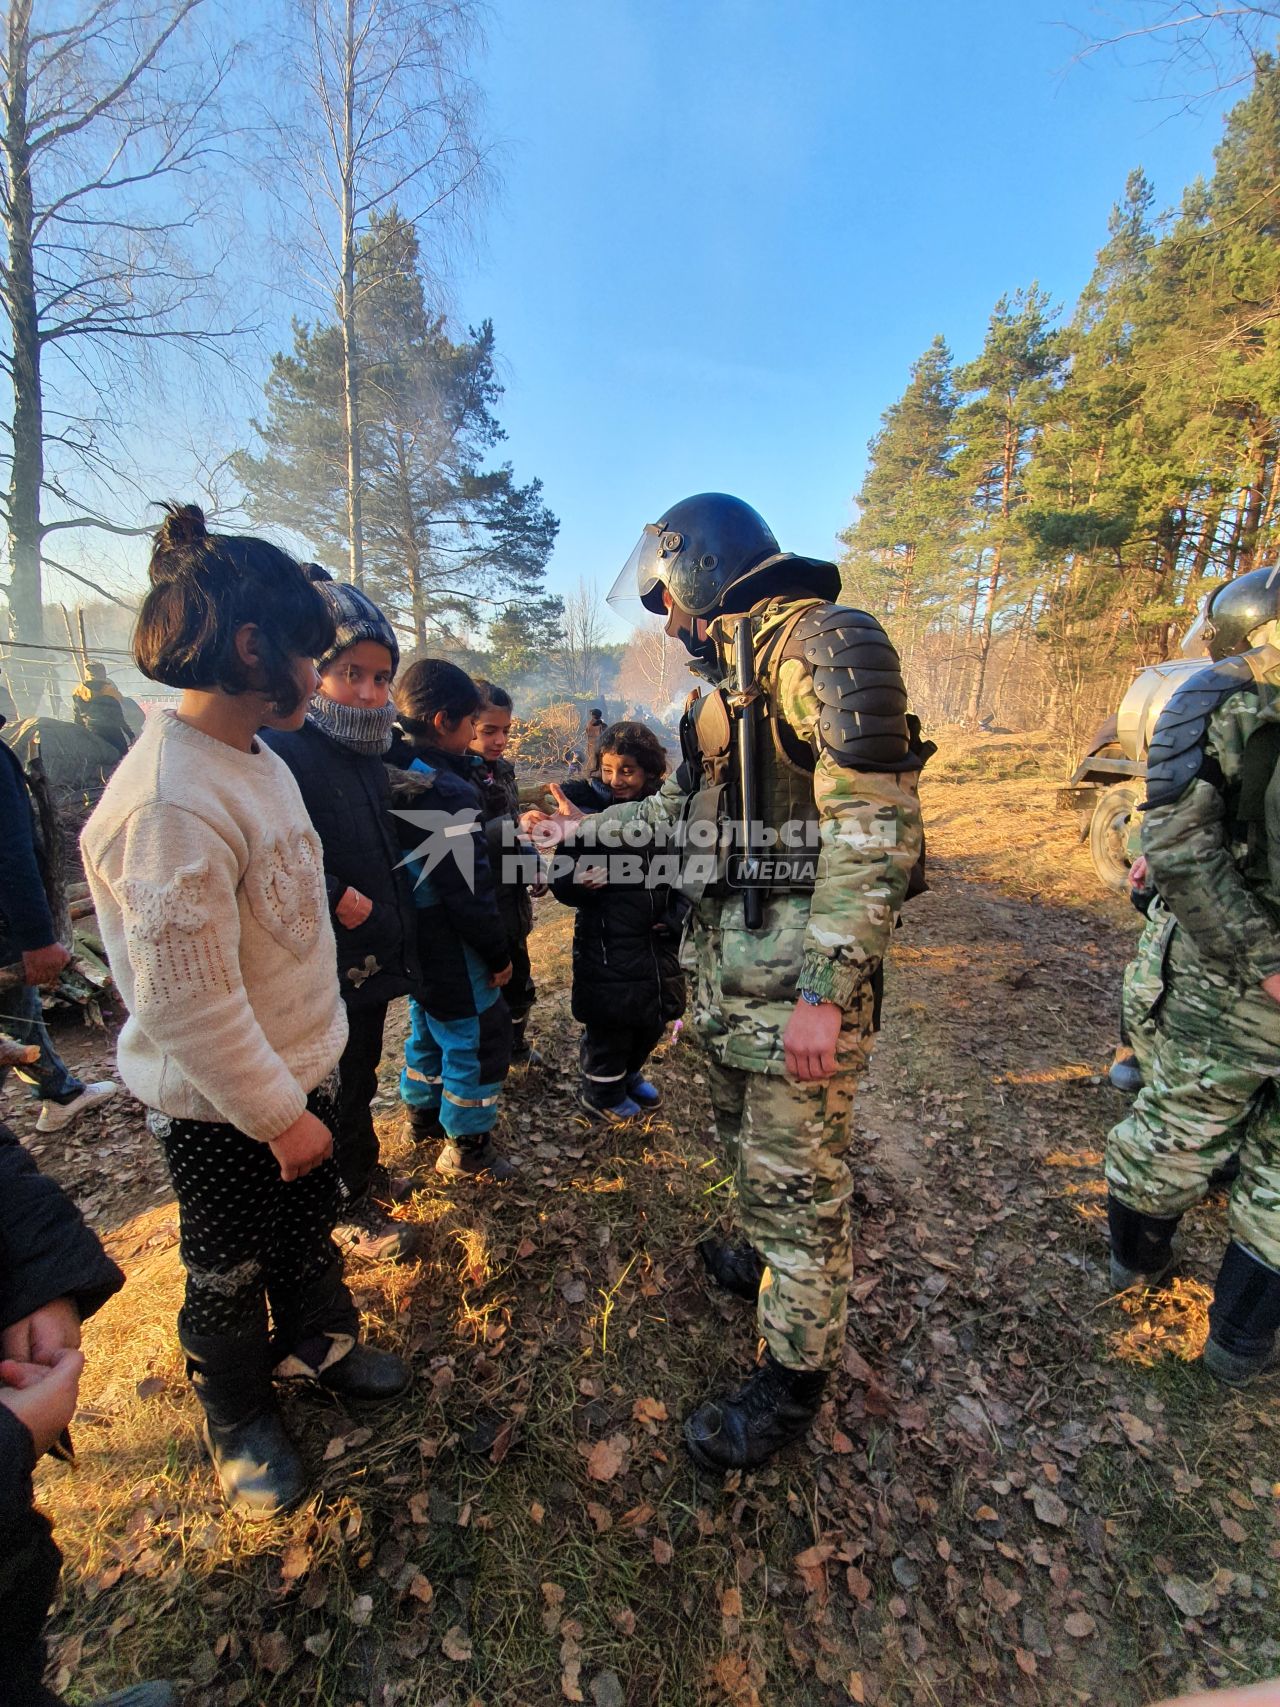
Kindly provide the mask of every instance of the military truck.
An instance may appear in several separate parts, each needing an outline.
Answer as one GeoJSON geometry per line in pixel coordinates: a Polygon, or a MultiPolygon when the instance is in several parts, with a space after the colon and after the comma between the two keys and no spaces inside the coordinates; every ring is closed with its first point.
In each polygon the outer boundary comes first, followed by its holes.
{"type": "Polygon", "coordinates": [[[1087,838],[1093,863],[1102,881],[1111,888],[1123,892],[1128,885],[1130,820],[1144,795],[1147,751],[1159,715],[1173,692],[1195,672],[1204,668],[1209,659],[1202,656],[1181,657],[1145,668],[1133,679],[1115,714],[1098,727],[1086,755],[1058,797],[1059,806],[1077,812],[1082,840],[1087,838]]]}

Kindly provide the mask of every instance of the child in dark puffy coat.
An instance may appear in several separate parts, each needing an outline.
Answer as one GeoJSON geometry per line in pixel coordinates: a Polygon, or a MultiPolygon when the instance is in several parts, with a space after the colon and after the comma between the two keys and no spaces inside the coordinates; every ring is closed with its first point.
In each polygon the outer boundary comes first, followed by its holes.
{"type": "Polygon", "coordinates": [[[525,1038],[528,1018],[536,997],[527,942],[533,925],[532,904],[526,875],[533,858],[529,847],[522,859],[515,827],[520,811],[516,773],[513,764],[503,757],[509,740],[513,711],[512,698],[503,688],[477,677],[474,684],[483,697],[470,750],[478,761],[474,776],[482,795],[482,816],[499,909],[508,936],[513,972],[503,992],[512,1020],[512,1068],[517,1069],[541,1065],[541,1057],[525,1038]]]}
{"type": "Polygon", "coordinates": [[[422,999],[412,999],[401,1091],[416,1141],[443,1140],[435,1165],[442,1174],[508,1179],[515,1166],[493,1143],[499,1096],[511,1058],[511,1019],[501,992],[512,976],[511,951],[498,906],[483,828],[475,756],[469,752],[482,697],[469,675],[447,661],[428,659],[411,664],[394,688],[400,726],[408,746],[407,781],[418,789],[410,804],[397,788],[397,828],[415,880],[422,999]]]}
{"type": "Polygon", "coordinates": [[[348,1017],[348,1039],[339,1065],[340,1081],[333,1135],[335,1157],[348,1194],[333,1234],[341,1250],[369,1261],[407,1261],[420,1249],[420,1229],[388,1213],[413,1182],[396,1179],[379,1160],[379,1142],[372,1111],[389,1002],[417,988],[416,911],[390,809],[390,792],[384,758],[392,744],[395,710],[389,694],[399,661],[399,646],[389,619],[359,588],[332,580],[313,564],[308,571],[330,610],[335,628],[334,642],[316,662],[319,681],[301,729],[263,731],[261,739],[284,760],[293,774],[323,849],[325,887],[337,946],[339,982],[348,1017]]]}
{"type": "MultiPolygon", "coordinates": [[[[577,908],[573,947],[572,1013],[585,1026],[580,1044],[581,1080],[579,1102],[588,1112],[611,1123],[625,1123],[657,1108],[662,1096],[644,1076],[644,1064],[669,1023],[685,1011],[685,984],[677,956],[685,906],[667,884],[650,882],[651,857],[645,850],[583,850],[572,854],[572,868],[553,878],[552,889],[558,900],[577,908]],[[641,881],[622,880],[638,867],[641,881]]],[[[623,721],[607,728],[600,743],[600,779],[568,781],[562,790],[572,804],[590,813],[617,803],[644,798],[656,792],[666,771],[666,756],[656,736],[641,723],[623,721]]]]}

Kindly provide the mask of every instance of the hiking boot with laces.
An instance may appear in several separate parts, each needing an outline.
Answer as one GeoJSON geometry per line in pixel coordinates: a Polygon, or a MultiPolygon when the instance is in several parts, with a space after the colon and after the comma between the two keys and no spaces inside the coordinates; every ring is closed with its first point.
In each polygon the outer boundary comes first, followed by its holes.
{"type": "Polygon", "coordinates": [[[512,1177],[517,1171],[516,1163],[501,1153],[493,1143],[490,1133],[471,1138],[461,1137],[447,1141],[440,1151],[435,1163],[436,1171],[447,1178],[485,1178],[496,1181],[504,1181],[512,1177]]]}
{"type": "Polygon", "coordinates": [[[332,1235],[344,1254],[369,1262],[407,1262],[415,1257],[420,1247],[421,1231],[418,1227],[392,1219],[370,1193],[349,1202],[342,1210],[332,1235]]]}
{"type": "Polygon", "coordinates": [[[757,1250],[746,1241],[712,1237],[698,1242],[696,1247],[709,1277],[721,1288],[752,1303],[757,1300],[766,1264],[757,1250]]]}
{"type": "Polygon", "coordinates": [[[699,1468],[718,1473],[758,1466],[785,1446],[803,1438],[820,1408],[827,1379],[826,1371],[787,1370],[769,1352],[741,1387],[731,1394],[704,1403],[686,1419],[683,1432],[687,1450],[699,1468]]]}

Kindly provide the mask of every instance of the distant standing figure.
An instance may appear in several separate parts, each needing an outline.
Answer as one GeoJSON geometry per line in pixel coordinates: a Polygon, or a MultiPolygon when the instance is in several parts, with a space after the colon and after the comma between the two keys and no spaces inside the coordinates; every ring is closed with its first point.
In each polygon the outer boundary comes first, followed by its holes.
{"type": "Polygon", "coordinates": [[[117,750],[121,757],[130,749],[132,738],[120,694],[108,677],[104,665],[96,660],[85,663],[83,680],[73,691],[73,720],[117,750]]]}
{"type": "Polygon", "coordinates": [[[600,759],[600,748],[606,727],[601,708],[591,708],[585,731],[586,772],[589,777],[598,776],[600,759]]]}
{"type": "MultiPolygon", "coordinates": [[[[87,1084],[70,1071],[54,1048],[44,1022],[40,987],[54,984],[72,957],[58,939],[48,895],[43,847],[23,768],[16,754],[0,740],[0,967],[21,965],[18,980],[0,987],[0,1029],[21,1043],[37,1044],[41,1054],[35,1064],[14,1069],[41,1105],[36,1130],[48,1133],[62,1129],[83,1113],[114,1096],[119,1087],[110,1079],[87,1084]]],[[[7,1071],[0,1067],[0,1085],[7,1071]]]]}

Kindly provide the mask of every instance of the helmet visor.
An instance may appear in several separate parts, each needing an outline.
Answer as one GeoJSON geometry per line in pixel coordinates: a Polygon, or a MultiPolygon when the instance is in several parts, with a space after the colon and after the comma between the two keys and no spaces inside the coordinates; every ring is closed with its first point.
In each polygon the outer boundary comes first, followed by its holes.
{"type": "Polygon", "coordinates": [[[607,604],[632,624],[642,623],[649,614],[661,614],[664,608],[662,594],[671,565],[678,555],[683,543],[681,536],[663,529],[657,524],[647,524],[607,596],[607,604]]]}
{"type": "Polygon", "coordinates": [[[1179,649],[1180,655],[1185,658],[1207,658],[1209,654],[1208,641],[1212,631],[1208,618],[1209,600],[1207,596],[1201,602],[1197,617],[1181,641],[1179,649]]]}

